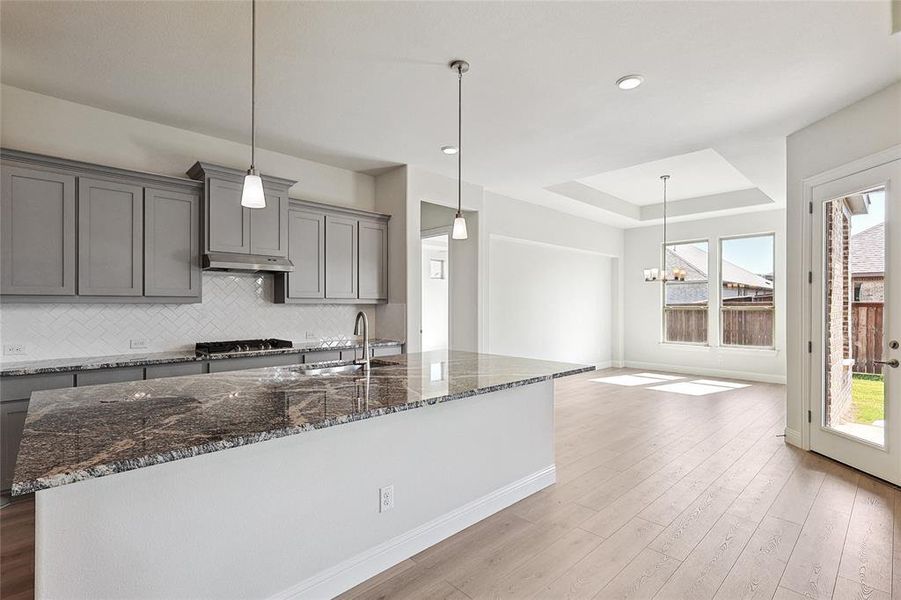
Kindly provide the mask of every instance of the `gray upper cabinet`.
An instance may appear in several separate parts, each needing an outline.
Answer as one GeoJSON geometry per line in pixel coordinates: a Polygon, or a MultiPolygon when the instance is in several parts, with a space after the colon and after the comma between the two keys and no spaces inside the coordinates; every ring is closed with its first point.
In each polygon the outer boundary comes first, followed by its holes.
{"type": "Polygon", "coordinates": [[[259,209],[250,209],[250,238],[251,244],[249,253],[263,255],[283,257],[287,256],[288,239],[288,198],[287,191],[265,190],[266,207],[259,209]]]}
{"type": "Polygon", "coordinates": [[[289,248],[288,255],[295,268],[294,272],[284,275],[287,279],[286,297],[294,299],[320,299],[325,297],[325,216],[319,213],[293,208],[289,210],[288,231],[289,248]]]}
{"type": "Polygon", "coordinates": [[[125,296],[141,296],[143,291],[143,188],[135,185],[81,177],[78,183],[78,295],[125,296]]]}
{"type": "Polygon", "coordinates": [[[0,152],[2,184],[0,226],[0,298],[3,302],[136,303],[186,303],[201,301],[201,225],[203,184],[186,179],[122,169],[2,148],[0,152]]]}
{"type": "Polygon", "coordinates": [[[175,297],[199,297],[201,293],[200,243],[200,198],[198,194],[146,188],[144,194],[144,296],[175,297]]]}
{"type": "Polygon", "coordinates": [[[207,213],[208,217],[206,229],[207,235],[207,250],[214,252],[228,252],[248,254],[251,252],[251,210],[240,205],[243,186],[241,182],[227,180],[216,178],[210,178],[207,183],[207,213]]]}
{"type": "Polygon", "coordinates": [[[288,257],[296,268],[292,273],[274,276],[274,301],[278,303],[327,304],[372,304],[386,302],[388,297],[388,251],[387,246],[388,216],[344,207],[327,205],[309,201],[291,199],[288,214],[288,257]]]}
{"type": "Polygon", "coordinates": [[[69,296],[75,294],[76,194],[76,177],[65,174],[4,164],[2,171],[2,196],[0,200],[0,218],[2,225],[0,276],[0,293],[7,295],[44,295],[69,296]]]}
{"type": "Polygon", "coordinates": [[[325,215],[325,242],[326,246],[325,255],[325,282],[326,298],[333,299],[356,299],[358,295],[358,256],[357,252],[358,236],[358,222],[356,218],[331,215],[325,215]]]}
{"type": "Polygon", "coordinates": [[[359,262],[358,266],[359,274],[359,298],[370,300],[387,300],[388,295],[387,284],[387,222],[381,221],[361,220],[359,222],[359,262]]]}
{"type": "Polygon", "coordinates": [[[204,238],[203,246],[206,252],[219,252],[277,257],[285,257],[288,253],[288,209],[289,201],[288,190],[296,181],[261,174],[266,198],[266,208],[252,209],[241,207],[241,200],[245,171],[206,163],[197,162],[187,171],[188,176],[205,183],[204,224],[204,238]]]}

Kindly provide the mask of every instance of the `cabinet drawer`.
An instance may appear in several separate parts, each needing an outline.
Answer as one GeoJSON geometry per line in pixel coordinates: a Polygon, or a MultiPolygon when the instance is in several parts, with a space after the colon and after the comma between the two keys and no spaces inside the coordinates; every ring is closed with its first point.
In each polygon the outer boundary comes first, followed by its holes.
{"type": "Polygon", "coordinates": [[[207,371],[207,363],[202,361],[193,362],[147,366],[145,372],[145,378],[150,379],[205,374],[207,371]]]}
{"type": "Polygon", "coordinates": [[[304,363],[309,364],[330,361],[335,361],[342,360],[342,351],[335,350],[333,351],[323,351],[311,352],[304,354],[304,363]]]}
{"type": "Polygon", "coordinates": [[[300,363],[301,354],[283,354],[281,355],[211,360],[209,364],[209,372],[211,373],[232,371],[267,367],[291,365],[300,363]]]}
{"type": "Polygon", "coordinates": [[[5,377],[0,380],[0,400],[5,401],[29,399],[32,392],[42,390],[75,387],[74,377],[72,373],[53,374],[5,377]]]}
{"type": "Polygon", "coordinates": [[[76,385],[79,387],[112,383],[116,383],[143,380],[144,376],[144,367],[127,367],[121,368],[102,369],[90,371],[80,372],[76,374],[76,385]]]}

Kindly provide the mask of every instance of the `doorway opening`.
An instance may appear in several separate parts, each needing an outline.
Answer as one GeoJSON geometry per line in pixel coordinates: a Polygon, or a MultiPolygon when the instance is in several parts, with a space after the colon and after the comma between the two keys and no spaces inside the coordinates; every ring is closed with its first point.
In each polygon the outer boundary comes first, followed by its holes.
{"type": "Polygon", "coordinates": [[[422,312],[421,317],[422,351],[446,351],[449,347],[449,275],[450,271],[449,234],[445,232],[421,238],[421,276],[422,280],[421,291],[422,296],[421,301],[422,312]]]}
{"type": "Polygon", "coordinates": [[[824,426],[837,432],[880,447],[885,446],[885,369],[882,363],[885,340],[884,317],[886,248],[885,187],[878,188],[826,201],[823,211],[824,252],[823,262],[824,301],[823,305],[824,343],[824,426]]]}

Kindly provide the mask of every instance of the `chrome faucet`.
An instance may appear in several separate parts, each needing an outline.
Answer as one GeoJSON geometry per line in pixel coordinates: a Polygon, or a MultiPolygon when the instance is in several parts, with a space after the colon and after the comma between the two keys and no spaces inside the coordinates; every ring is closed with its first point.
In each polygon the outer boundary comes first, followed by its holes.
{"type": "Polygon", "coordinates": [[[363,335],[363,358],[354,360],[354,363],[362,365],[364,372],[369,372],[370,368],[370,357],[369,336],[368,317],[363,311],[359,311],[356,317],[354,332],[355,336],[363,335]]]}

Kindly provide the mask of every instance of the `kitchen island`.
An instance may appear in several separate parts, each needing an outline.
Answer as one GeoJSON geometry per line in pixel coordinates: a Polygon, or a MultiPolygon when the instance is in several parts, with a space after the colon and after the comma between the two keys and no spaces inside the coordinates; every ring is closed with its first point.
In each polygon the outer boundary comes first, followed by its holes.
{"type": "Polygon", "coordinates": [[[51,598],[195,598],[328,598],[554,482],[553,378],[589,370],[594,367],[463,352],[402,355],[374,360],[369,374],[349,364],[301,365],[34,392],[15,471],[13,494],[36,492],[36,596],[51,598]]]}

